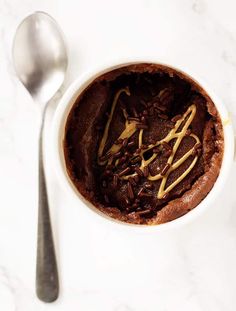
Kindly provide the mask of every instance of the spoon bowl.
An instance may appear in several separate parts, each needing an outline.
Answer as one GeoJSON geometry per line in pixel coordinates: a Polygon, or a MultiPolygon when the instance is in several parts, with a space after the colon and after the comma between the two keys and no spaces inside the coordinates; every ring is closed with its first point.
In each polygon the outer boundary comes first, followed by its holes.
{"type": "Polygon", "coordinates": [[[45,13],[41,12],[37,12],[25,18],[18,27],[17,30],[13,45],[13,59],[16,72],[19,78],[34,99],[39,102],[45,104],[56,92],[63,83],[68,63],[67,58],[67,53],[62,32],[60,31],[56,22],[52,17],[45,13]]]}

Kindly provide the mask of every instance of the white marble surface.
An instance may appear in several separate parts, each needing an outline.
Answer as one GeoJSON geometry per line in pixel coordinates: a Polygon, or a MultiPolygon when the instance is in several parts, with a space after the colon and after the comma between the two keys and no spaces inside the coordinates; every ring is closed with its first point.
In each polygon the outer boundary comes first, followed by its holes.
{"type": "MultiPolygon", "coordinates": [[[[0,0],[0,207],[0,311],[74,310],[95,311],[236,311],[236,219],[235,166],[232,170],[232,175],[219,200],[208,212],[189,225],[169,232],[137,234],[131,230],[114,229],[110,223],[105,226],[91,218],[74,198],[70,197],[59,184],[53,171],[50,155],[47,155],[47,168],[50,187],[50,198],[61,282],[61,293],[58,301],[50,305],[41,303],[36,299],[34,289],[36,241],[37,195],[37,154],[38,110],[25,90],[17,80],[11,62],[11,52],[12,36],[19,21],[28,14],[36,10],[44,10],[53,15],[60,24],[67,38],[70,58],[70,65],[64,89],[80,74],[98,64],[124,56],[153,55],[165,61],[195,72],[207,82],[221,97],[235,120],[236,110],[236,5],[235,0],[220,1],[216,0],[93,0],[0,0]]],[[[59,95],[51,104],[50,120],[58,99],[59,95]]]]}

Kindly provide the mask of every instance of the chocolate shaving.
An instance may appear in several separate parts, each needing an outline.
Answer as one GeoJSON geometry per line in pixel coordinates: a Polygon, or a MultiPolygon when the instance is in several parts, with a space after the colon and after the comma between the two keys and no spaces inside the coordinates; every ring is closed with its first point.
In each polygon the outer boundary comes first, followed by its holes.
{"type": "Polygon", "coordinates": [[[134,164],[140,161],[141,161],[141,157],[140,156],[136,156],[136,157],[131,159],[131,163],[134,164]]]}
{"type": "Polygon", "coordinates": [[[138,114],[135,108],[133,106],[131,109],[135,117],[138,117],[138,114]]]}
{"type": "Polygon", "coordinates": [[[161,198],[163,199],[167,199],[169,197],[169,193],[165,193],[163,197],[161,198]]]}
{"type": "Polygon", "coordinates": [[[135,167],[135,172],[141,177],[143,177],[144,176],[142,171],[139,167],[135,167]]]}
{"type": "Polygon", "coordinates": [[[128,196],[132,201],[134,198],[134,194],[132,186],[130,182],[128,182],[127,188],[128,196]]]}
{"type": "Polygon", "coordinates": [[[186,134],[185,132],[185,136],[190,136],[191,134],[191,129],[187,129],[186,134]]]}
{"type": "Polygon", "coordinates": [[[149,176],[149,170],[148,166],[145,166],[143,172],[144,177],[148,178],[147,177],[149,176]]]}
{"type": "Polygon", "coordinates": [[[153,116],[154,114],[154,108],[152,106],[149,110],[149,116],[153,116]]]}
{"type": "Polygon", "coordinates": [[[136,186],[137,184],[134,179],[133,177],[129,177],[129,179],[128,179],[131,185],[136,186]]]}
{"type": "Polygon", "coordinates": [[[138,207],[138,204],[136,203],[135,203],[131,206],[135,209],[139,208],[138,207]]]}
{"type": "Polygon", "coordinates": [[[142,191],[143,193],[144,187],[141,187],[137,194],[138,198],[139,196],[140,198],[142,191]]]}
{"type": "Polygon", "coordinates": [[[123,152],[120,151],[116,152],[114,155],[113,153],[113,158],[116,159],[121,157],[122,153],[123,152]]]}
{"type": "Polygon", "coordinates": [[[162,170],[161,173],[162,177],[163,176],[165,175],[171,166],[168,162],[162,170]]]}
{"type": "Polygon", "coordinates": [[[137,117],[128,117],[127,119],[130,121],[135,121],[140,122],[140,119],[137,117]]]}
{"type": "Polygon", "coordinates": [[[159,118],[166,120],[168,119],[168,116],[164,114],[159,114],[159,116],[158,114],[159,118]]]}
{"type": "Polygon", "coordinates": [[[124,197],[124,200],[127,205],[130,205],[130,202],[128,198],[126,197],[124,197]]]}
{"type": "Polygon", "coordinates": [[[118,185],[118,176],[115,174],[113,177],[113,184],[116,189],[118,185]]]}
{"type": "Polygon", "coordinates": [[[133,141],[129,142],[127,146],[130,148],[131,147],[135,145],[135,143],[136,142],[133,141]]]}
{"type": "Polygon", "coordinates": [[[127,146],[128,142],[128,138],[125,138],[122,143],[123,148],[125,148],[127,146]]]}
{"type": "Polygon", "coordinates": [[[175,116],[170,120],[175,123],[177,121],[183,117],[179,114],[175,116]]]}
{"type": "Polygon", "coordinates": [[[105,161],[109,159],[112,155],[109,151],[106,155],[100,157],[100,161],[105,161]]]}
{"type": "Polygon", "coordinates": [[[146,189],[153,189],[153,184],[149,183],[145,183],[144,186],[146,189]]]}
{"type": "Polygon", "coordinates": [[[166,142],[164,141],[162,144],[163,147],[167,150],[172,150],[171,146],[166,142]]]}
{"type": "Polygon", "coordinates": [[[202,144],[201,143],[197,143],[196,145],[195,143],[194,149],[197,150],[201,148],[202,144]]]}
{"type": "Polygon", "coordinates": [[[143,115],[141,118],[141,122],[144,123],[148,122],[147,121],[145,117],[143,115]]]}
{"type": "Polygon", "coordinates": [[[167,150],[163,153],[163,157],[168,157],[172,154],[172,150],[167,150]]]}
{"type": "Polygon", "coordinates": [[[138,123],[137,125],[136,123],[136,128],[139,129],[148,129],[148,126],[145,124],[138,123]]]}
{"type": "Polygon", "coordinates": [[[135,213],[141,216],[148,214],[151,212],[151,209],[147,209],[142,211],[138,211],[135,213]]]}
{"type": "Polygon", "coordinates": [[[130,167],[128,167],[123,170],[118,174],[120,178],[121,177],[124,175],[125,175],[130,172],[130,167]]]}

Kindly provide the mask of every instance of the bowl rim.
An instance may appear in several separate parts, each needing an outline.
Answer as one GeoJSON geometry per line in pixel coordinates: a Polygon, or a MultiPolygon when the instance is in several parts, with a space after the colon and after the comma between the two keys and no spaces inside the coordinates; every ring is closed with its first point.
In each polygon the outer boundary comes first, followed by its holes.
{"type": "Polygon", "coordinates": [[[210,207],[222,190],[230,171],[231,166],[233,162],[234,148],[234,137],[231,117],[225,106],[212,89],[208,86],[206,82],[199,78],[194,78],[197,76],[188,71],[186,72],[174,65],[163,63],[157,59],[149,58],[128,58],[121,60],[103,64],[91,70],[87,70],[76,79],[68,88],[60,100],[55,113],[52,124],[51,149],[51,154],[53,158],[52,162],[57,176],[60,182],[67,191],[75,196],[90,213],[90,217],[96,217],[98,221],[108,223],[107,220],[114,225],[121,227],[131,228],[131,230],[151,231],[156,230],[160,231],[177,227],[190,222],[195,219],[210,207]],[[82,196],[76,188],[68,175],[65,167],[64,154],[62,147],[62,143],[64,136],[65,123],[69,113],[76,99],[86,88],[90,84],[98,77],[108,72],[122,67],[140,63],[147,63],[165,66],[184,74],[185,76],[189,77],[205,90],[207,94],[212,100],[216,107],[220,115],[223,127],[224,145],[224,150],[221,168],[219,175],[212,189],[202,201],[193,209],[184,215],[166,223],[154,225],[141,225],[128,223],[117,220],[107,215],[100,211],[91,203],[82,196]]]}

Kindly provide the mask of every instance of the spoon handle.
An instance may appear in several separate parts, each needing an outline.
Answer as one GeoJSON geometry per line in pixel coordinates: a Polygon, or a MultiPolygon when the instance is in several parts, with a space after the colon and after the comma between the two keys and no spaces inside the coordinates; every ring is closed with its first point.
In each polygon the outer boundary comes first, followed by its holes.
{"type": "Polygon", "coordinates": [[[36,279],[36,289],[37,295],[39,299],[45,302],[52,302],[57,299],[59,290],[59,286],[57,266],[54,246],[51,226],[49,208],[45,176],[43,161],[43,130],[44,126],[45,112],[43,114],[39,140],[39,173],[38,214],[38,233],[37,256],[36,279]]]}

